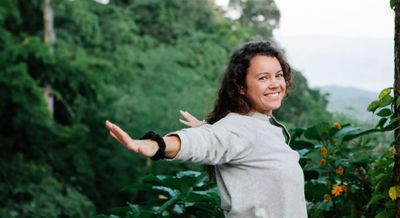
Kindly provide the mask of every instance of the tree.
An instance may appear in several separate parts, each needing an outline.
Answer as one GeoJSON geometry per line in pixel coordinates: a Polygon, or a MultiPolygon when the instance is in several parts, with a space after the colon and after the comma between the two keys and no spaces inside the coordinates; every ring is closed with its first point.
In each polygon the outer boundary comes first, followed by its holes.
{"type": "MultiPolygon", "coordinates": [[[[395,106],[394,104],[395,110],[395,116],[400,120],[400,0],[391,0],[391,5],[395,12],[395,34],[394,38],[395,42],[394,51],[395,61],[394,59],[395,65],[394,80],[394,88],[395,106]]],[[[397,190],[400,190],[400,131],[400,121],[397,119],[394,135],[395,140],[394,145],[395,146],[394,159],[395,163],[394,163],[392,183],[393,186],[398,187],[397,190]]],[[[399,192],[396,202],[396,217],[400,218],[400,194],[399,192]]]]}
{"type": "Polygon", "coordinates": [[[239,12],[240,15],[238,19],[242,26],[251,30],[253,39],[273,39],[272,31],[279,26],[280,12],[274,0],[229,0],[229,6],[233,9],[239,12]]]}

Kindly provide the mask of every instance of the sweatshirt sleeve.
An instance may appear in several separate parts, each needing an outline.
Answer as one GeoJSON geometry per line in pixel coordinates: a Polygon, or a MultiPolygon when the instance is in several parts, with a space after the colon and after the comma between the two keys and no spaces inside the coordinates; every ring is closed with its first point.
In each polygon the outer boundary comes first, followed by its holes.
{"type": "Polygon", "coordinates": [[[246,131],[243,131],[238,127],[243,125],[238,124],[238,120],[231,116],[231,117],[220,121],[212,125],[206,124],[193,128],[182,129],[182,130],[170,133],[167,135],[176,135],[180,138],[181,144],[181,148],[177,155],[173,160],[193,162],[202,164],[215,165],[219,164],[239,162],[250,153],[249,139],[249,135],[246,135],[246,131]]]}

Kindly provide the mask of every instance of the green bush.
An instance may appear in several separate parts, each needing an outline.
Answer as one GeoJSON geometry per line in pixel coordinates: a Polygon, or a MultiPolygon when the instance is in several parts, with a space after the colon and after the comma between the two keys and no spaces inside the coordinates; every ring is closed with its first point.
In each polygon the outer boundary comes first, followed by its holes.
{"type": "Polygon", "coordinates": [[[37,163],[25,160],[22,155],[16,155],[12,161],[6,164],[3,160],[0,163],[2,167],[0,169],[0,180],[3,181],[0,185],[0,217],[24,217],[28,218],[39,217],[53,218],[60,217],[83,218],[93,216],[95,208],[91,201],[72,186],[66,185],[56,178],[52,173],[49,166],[43,163],[37,163]],[[15,175],[11,177],[3,177],[6,175],[15,175]]]}
{"type": "Polygon", "coordinates": [[[107,217],[111,218],[120,217],[138,218],[163,217],[224,217],[222,210],[219,205],[220,200],[218,191],[214,183],[207,183],[207,176],[203,173],[192,171],[184,171],[172,176],[155,176],[151,175],[144,177],[143,182],[133,184],[123,189],[123,191],[135,192],[140,191],[149,194],[144,202],[129,203],[126,207],[110,209],[110,212],[114,215],[100,215],[96,218],[107,217]]]}
{"type": "Polygon", "coordinates": [[[373,128],[363,131],[348,124],[335,123],[331,125],[327,123],[321,123],[307,129],[295,129],[292,134],[293,138],[291,146],[302,154],[301,162],[305,176],[305,188],[309,217],[376,217],[394,217],[394,201],[397,196],[395,191],[394,197],[389,195],[391,172],[393,166],[390,143],[384,144],[375,141],[372,133],[393,131],[395,118],[391,107],[394,103],[390,87],[382,91],[377,100],[369,105],[368,110],[372,112],[379,111],[375,114],[381,117],[377,125],[373,128]]]}

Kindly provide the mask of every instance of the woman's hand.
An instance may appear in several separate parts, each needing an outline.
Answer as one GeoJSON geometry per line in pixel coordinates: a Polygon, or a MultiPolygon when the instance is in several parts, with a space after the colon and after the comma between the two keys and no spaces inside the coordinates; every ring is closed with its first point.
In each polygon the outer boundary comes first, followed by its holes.
{"type": "Polygon", "coordinates": [[[155,154],[159,148],[157,142],[150,140],[135,140],[131,138],[128,134],[119,127],[116,125],[108,121],[106,121],[105,125],[106,127],[109,131],[110,135],[127,148],[135,152],[147,157],[151,157],[155,155],[155,154]]]}
{"type": "Polygon", "coordinates": [[[180,122],[190,127],[197,127],[202,125],[206,122],[204,120],[202,121],[199,120],[195,117],[189,113],[185,111],[180,110],[181,115],[187,120],[185,120],[179,119],[180,122]]]}

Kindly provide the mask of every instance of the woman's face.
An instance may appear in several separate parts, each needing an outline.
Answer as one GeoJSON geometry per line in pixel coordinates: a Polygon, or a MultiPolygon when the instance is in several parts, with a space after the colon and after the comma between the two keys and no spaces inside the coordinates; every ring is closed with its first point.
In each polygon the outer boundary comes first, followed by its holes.
{"type": "Polygon", "coordinates": [[[245,87],[241,90],[241,94],[245,95],[249,100],[253,109],[258,112],[270,115],[272,114],[272,111],[278,109],[281,105],[281,100],[285,97],[286,89],[286,84],[283,73],[282,68],[277,58],[267,56],[257,55],[251,59],[249,68],[248,69],[246,77],[246,82],[245,87]]]}

